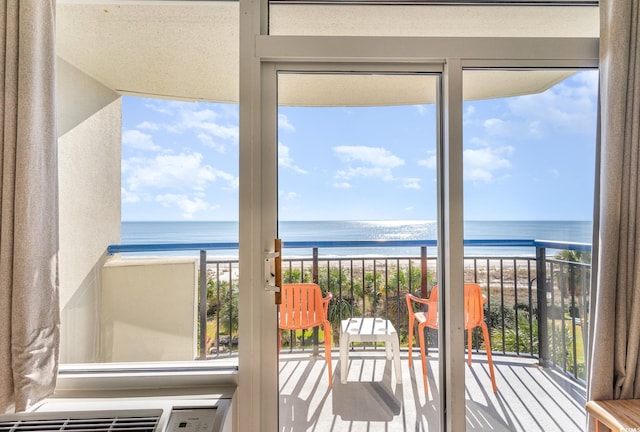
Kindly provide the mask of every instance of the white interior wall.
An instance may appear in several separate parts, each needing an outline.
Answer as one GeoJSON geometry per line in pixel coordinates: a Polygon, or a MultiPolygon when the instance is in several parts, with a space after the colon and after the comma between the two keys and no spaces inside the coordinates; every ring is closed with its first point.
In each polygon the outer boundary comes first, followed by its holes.
{"type": "Polygon", "coordinates": [[[97,360],[99,319],[100,270],[106,258],[106,249],[109,244],[119,243],[120,237],[121,203],[120,181],[121,161],[121,97],[58,57],[57,75],[59,179],[60,261],[61,347],[60,363],[92,362],[97,360]]]}
{"type": "Polygon", "coordinates": [[[58,56],[56,65],[57,83],[57,123],[58,137],[61,137],[112,102],[118,99],[120,95],[102,84],[58,56]]]}

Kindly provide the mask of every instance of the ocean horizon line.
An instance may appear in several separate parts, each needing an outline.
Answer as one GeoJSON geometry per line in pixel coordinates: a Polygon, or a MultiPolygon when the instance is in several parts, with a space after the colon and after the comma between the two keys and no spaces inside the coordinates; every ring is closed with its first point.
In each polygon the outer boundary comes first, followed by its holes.
{"type": "MultiPolygon", "coordinates": [[[[433,221],[404,220],[400,221],[329,221],[322,221],[279,221],[278,236],[285,242],[329,242],[382,241],[379,245],[369,243],[365,246],[344,246],[335,248],[330,246],[323,247],[323,254],[349,255],[358,254],[415,254],[415,245],[388,244],[394,241],[409,241],[436,240],[438,235],[438,225],[433,221]]],[[[237,243],[239,239],[239,225],[237,221],[215,221],[211,222],[199,221],[136,221],[122,222],[121,244],[200,243],[237,243]]],[[[591,243],[592,228],[590,221],[543,221],[527,220],[505,221],[464,221],[464,240],[512,240],[517,239],[538,240],[542,239],[555,242],[591,243]]],[[[536,251],[529,246],[523,245],[514,246],[496,245],[492,246],[468,246],[469,250],[481,249],[486,253],[497,254],[503,252],[506,246],[514,254],[530,254],[536,251]]]]}

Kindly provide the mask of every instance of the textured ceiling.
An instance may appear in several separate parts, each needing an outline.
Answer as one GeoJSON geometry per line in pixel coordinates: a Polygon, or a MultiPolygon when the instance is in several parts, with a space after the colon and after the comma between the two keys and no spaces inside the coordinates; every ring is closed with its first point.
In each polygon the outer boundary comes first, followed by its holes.
{"type": "Polygon", "coordinates": [[[113,3],[95,4],[59,3],[57,7],[57,52],[59,56],[106,86],[119,92],[174,98],[213,100],[223,102],[238,102],[238,2],[222,2],[165,2],[167,4],[138,2],[118,5],[113,3]]]}
{"type": "MultiPolygon", "coordinates": [[[[278,81],[278,101],[282,105],[327,106],[344,106],[400,105],[432,103],[436,102],[436,77],[425,75],[373,75],[369,74],[353,75],[305,74],[281,74],[278,81]]],[[[476,100],[536,93],[543,91],[571,75],[573,71],[550,70],[546,71],[531,71],[471,70],[464,73],[463,95],[465,100],[476,100]]]]}
{"type": "Polygon", "coordinates": [[[597,37],[599,32],[599,16],[598,7],[582,6],[522,6],[436,5],[422,6],[396,5],[392,6],[372,5],[292,5],[278,4],[270,7],[270,33],[274,35],[314,35],[391,36],[481,37],[597,37]]]}
{"type": "MultiPolygon", "coordinates": [[[[60,0],[57,7],[57,51],[59,56],[106,86],[120,93],[173,99],[202,100],[234,103],[238,101],[238,40],[239,6],[237,1],[106,1],[102,3],[77,0],[60,0]]],[[[381,105],[426,103],[435,101],[433,80],[418,76],[367,75],[356,77],[348,75],[284,75],[279,85],[279,102],[284,105],[381,105]]],[[[380,20],[386,17],[385,33],[395,26],[397,34],[414,35],[427,34],[448,36],[456,14],[474,20],[468,8],[449,7],[449,20],[443,8],[431,9],[438,19],[415,20],[416,9],[394,8],[391,16],[378,6],[361,10],[359,23],[351,5],[341,9],[295,5],[289,10],[283,5],[274,7],[272,25],[275,34],[296,34],[305,29],[322,34],[379,34],[383,27],[380,20]],[[402,20],[396,15],[403,10],[407,20],[402,20]],[[332,19],[325,17],[329,10],[335,11],[332,19]]],[[[482,72],[465,72],[465,99],[480,99],[542,91],[570,74],[565,71],[541,71],[517,73],[500,71],[482,72]]],[[[557,20],[553,23],[536,18],[533,22],[538,33],[548,33],[550,28],[567,28],[557,20]]],[[[587,9],[580,9],[583,36],[589,36],[591,15],[585,13],[587,9]]],[[[476,26],[466,30],[478,35],[493,35],[493,26],[476,26]]],[[[522,36],[523,27],[512,24],[513,31],[522,36]]]]}

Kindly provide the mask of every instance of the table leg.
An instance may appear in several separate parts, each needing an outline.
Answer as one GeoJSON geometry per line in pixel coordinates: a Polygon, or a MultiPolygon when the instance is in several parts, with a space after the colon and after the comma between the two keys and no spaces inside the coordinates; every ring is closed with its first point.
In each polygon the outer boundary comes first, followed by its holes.
{"type": "Polygon", "coordinates": [[[399,340],[397,337],[391,343],[393,350],[394,363],[396,376],[396,383],[402,385],[402,374],[400,361],[399,340]]]}
{"type": "Polygon", "coordinates": [[[348,356],[349,338],[349,334],[345,332],[346,333],[342,333],[340,340],[340,375],[342,384],[346,384],[347,380],[348,356]]]}

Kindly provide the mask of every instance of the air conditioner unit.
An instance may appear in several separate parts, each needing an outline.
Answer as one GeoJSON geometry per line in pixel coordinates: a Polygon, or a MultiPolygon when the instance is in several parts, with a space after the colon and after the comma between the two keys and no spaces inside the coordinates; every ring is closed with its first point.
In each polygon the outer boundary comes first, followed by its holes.
{"type": "Polygon", "coordinates": [[[49,399],[37,405],[30,412],[0,416],[0,432],[52,432],[56,431],[97,432],[113,432],[117,431],[138,432],[232,432],[231,398],[195,398],[137,397],[135,398],[113,398],[49,399]]]}

